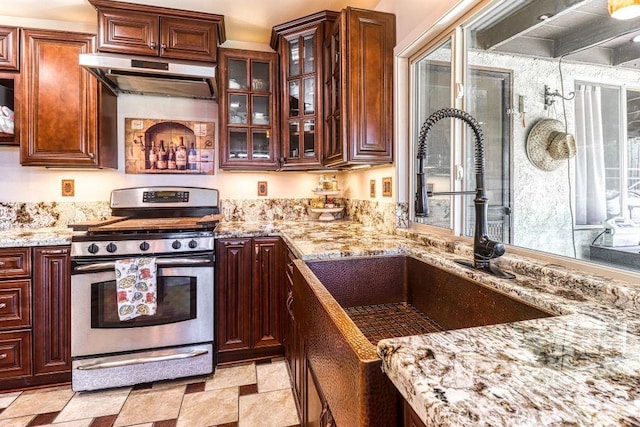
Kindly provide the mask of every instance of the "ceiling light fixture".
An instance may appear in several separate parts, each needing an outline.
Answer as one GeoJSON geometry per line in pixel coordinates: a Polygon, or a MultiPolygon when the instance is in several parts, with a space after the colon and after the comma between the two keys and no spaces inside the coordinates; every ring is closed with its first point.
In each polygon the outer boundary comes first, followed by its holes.
{"type": "Polygon", "coordinates": [[[632,42],[636,43],[640,43],[640,35],[637,35],[632,38],[632,42]]]}
{"type": "Polygon", "coordinates": [[[552,17],[553,15],[554,14],[546,13],[545,14],[541,14],[538,18],[539,20],[544,21],[552,17]]]}
{"type": "Polygon", "coordinates": [[[625,20],[635,18],[640,16],[640,0],[608,0],[608,9],[609,13],[613,18],[621,20],[625,20]]]}

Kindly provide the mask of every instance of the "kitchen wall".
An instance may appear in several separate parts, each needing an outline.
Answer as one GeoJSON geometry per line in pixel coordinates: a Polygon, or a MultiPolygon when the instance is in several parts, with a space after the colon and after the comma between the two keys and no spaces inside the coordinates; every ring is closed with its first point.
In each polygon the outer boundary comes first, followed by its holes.
{"type": "MultiPolygon", "coordinates": [[[[257,173],[216,171],[214,176],[142,175],[124,174],[124,131],[120,126],[118,137],[120,158],[118,170],[83,171],[79,170],[60,170],[20,166],[18,149],[14,147],[0,147],[0,167],[3,185],[0,191],[0,202],[82,202],[107,201],[111,189],[132,186],[176,184],[219,188],[222,199],[252,200],[257,198],[257,181],[265,179],[268,183],[268,199],[287,198],[310,198],[319,176],[315,173],[301,172],[261,172],[257,173]],[[61,197],[61,179],[75,179],[75,197],[61,197]]],[[[395,153],[396,165],[371,168],[337,173],[340,185],[344,190],[343,196],[355,202],[356,210],[371,209],[381,214],[385,221],[395,221],[392,214],[396,209],[396,202],[406,203],[406,183],[397,181],[397,168],[406,168],[407,147],[405,140],[396,141],[395,153]],[[392,177],[392,197],[382,197],[382,177],[392,177]],[[376,180],[376,197],[370,197],[370,180],[376,180]]],[[[119,123],[123,123],[125,117],[142,117],[166,119],[217,121],[217,105],[211,102],[185,99],[120,95],[118,99],[119,123]]],[[[457,2],[453,0],[433,2],[426,8],[423,0],[382,0],[376,9],[396,14],[398,47],[417,37],[415,33],[434,22],[457,2]]],[[[95,32],[95,24],[28,19],[0,16],[0,24],[16,26],[90,32],[95,32]]],[[[227,41],[224,46],[243,47],[261,50],[270,48],[265,45],[249,45],[241,41],[227,41]]]]}

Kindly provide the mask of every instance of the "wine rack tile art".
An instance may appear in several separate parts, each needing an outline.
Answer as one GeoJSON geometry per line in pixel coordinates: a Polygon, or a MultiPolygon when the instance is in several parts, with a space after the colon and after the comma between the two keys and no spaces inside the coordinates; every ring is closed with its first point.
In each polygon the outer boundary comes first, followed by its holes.
{"type": "Polygon", "coordinates": [[[130,174],[181,174],[214,175],[215,123],[211,122],[166,120],[142,118],[125,118],[125,173],[130,174]]]}

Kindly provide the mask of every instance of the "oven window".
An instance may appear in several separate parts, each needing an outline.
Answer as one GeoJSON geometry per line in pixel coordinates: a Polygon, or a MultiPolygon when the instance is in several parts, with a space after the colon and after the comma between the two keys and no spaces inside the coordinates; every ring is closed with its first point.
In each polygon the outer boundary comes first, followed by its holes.
{"type": "Polygon", "coordinates": [[[119,328],[140,327],[173,323],[196,318],[196,308],[197,304],[196,293],[196,277],[184,276],[160,276],[157,280],[157,307],[156,314],[152,316],[141,316],[125,321],[120,321],[118,314],[116,284],[115,280],[93,283],[91,293],[91,328],[119,328]]]}

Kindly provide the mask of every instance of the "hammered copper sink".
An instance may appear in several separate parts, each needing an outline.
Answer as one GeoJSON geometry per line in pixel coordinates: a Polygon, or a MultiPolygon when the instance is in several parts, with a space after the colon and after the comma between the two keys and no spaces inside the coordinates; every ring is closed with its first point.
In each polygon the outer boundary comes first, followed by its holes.
{"type": "Polygon", "coordinates": [[[536,307],[448,270],[408,256],[380,256],[360,258],[343,258],[295,263],[293,304],[295,317],[301,323],[308,361],[324,394],[338,426],[394,426],[399,420],[397,391],[381,370],[381,363],[376,353],[376,344],[379,339],[519,321],[554,316],[551,312],[536,307]]]}

